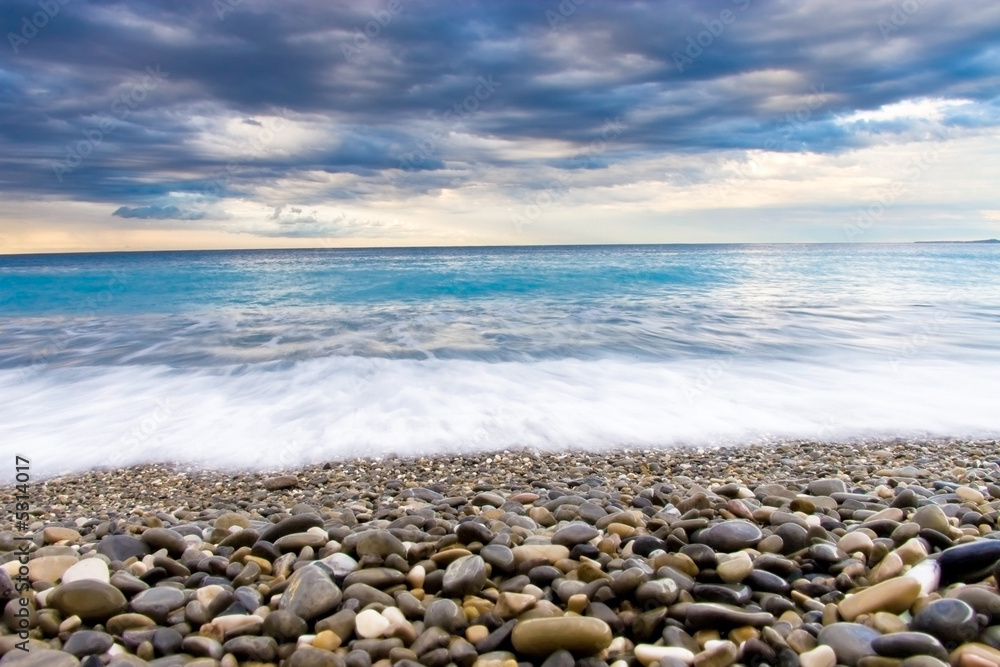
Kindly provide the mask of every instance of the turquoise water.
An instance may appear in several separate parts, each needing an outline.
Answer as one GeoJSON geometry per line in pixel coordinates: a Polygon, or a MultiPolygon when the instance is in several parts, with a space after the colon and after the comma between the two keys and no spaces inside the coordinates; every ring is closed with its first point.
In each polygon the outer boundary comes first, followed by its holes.
{"type": "Polygon", "coordinates": [[[0,438],[33,451],[54,472],[148,460],[178,460],[207,465],[271,467],[357,454],[412,454],[519,446],[553,448],[745,443],[781,438],[845,438],[910,434],[993,435],[1000,433],[1000,401],[993,399],[1000,368],[1000,247],[982,244],[898,245],[727,245],[185,252],[2,256],[0,265],[0,400],[13,409],[0,428],[0,438]],[[67,441],[73,442],[74,460],[66,460],[67,441]]]}

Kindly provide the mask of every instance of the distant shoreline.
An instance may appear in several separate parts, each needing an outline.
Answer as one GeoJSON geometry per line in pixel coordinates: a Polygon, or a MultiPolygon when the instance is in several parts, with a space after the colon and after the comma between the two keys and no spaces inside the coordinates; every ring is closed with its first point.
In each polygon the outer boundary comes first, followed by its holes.
{"type": "Polygon", "coordinates": [[[962,244],[1000,244],[1000,239],[992,238],[993,239],[988,239],[969,241],[956,241],[946,240],[924,241],[916,241],[913,243],[924,244],[947,244],[951,243],[962,244]]]}

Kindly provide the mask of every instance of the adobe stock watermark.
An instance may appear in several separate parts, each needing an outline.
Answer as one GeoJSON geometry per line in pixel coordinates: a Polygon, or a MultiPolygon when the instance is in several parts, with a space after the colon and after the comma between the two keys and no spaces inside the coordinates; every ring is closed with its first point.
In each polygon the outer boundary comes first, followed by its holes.
{"type": "Polygon", "coordinates": [[[157,433],[163,424],[167,422],[173,414],[176,407],[175,402],[170,398],[155,400],[156,407],[144,416],[133,423],[127,432],[119,440],[119,444],[123,447],[137,447],[152,439],[155,443],[162,441],[162,435],[157,437],[157,433]]]}
{"type": "MultiPolygon", "coordinates": [[[[707,19],[702,22],[706,29],[701,31],[694,35],[687,35],[687,44],[683,52],[679,50],[673,51],[672,56],[673,61],[679,72],[683,73],[686,67],[690,67],[714,42],[718,38],[724,33],[727,27],[735,22],[738,15],[732,9],[724,9],[719,14],[717,19],[707,19]]],[[[745,11],[750,5],[751,0],[731,0],[733,4],[737,6],[740,11],[745,11]]]]}
{"type": "Polygon", "coordinates": [[[474,431],[472,436],[472,440],[475,445],[482,445],[494,443],[498,436],[503,436],[508,434],[510,430],[510,426],[503,410],[502,406],[489,410],[484,420],[474,431]]]}
{"type": "Polygon", "coordinates": [[[111,114],[105,114],[96,128],[82,129],[83,139],[66,145],[66,157],[63,161],[54,160],[52,166],[55,176],[60,183],[103,143],[106,137],[110,136],[146,98],[150,92],[156,89],[163,81],[169,77],[169,73],[162,72],[159,64],[146,67],[147,75],[128,90],[114,99],[110,105],[111,114]]]}
{"type": "MultiPolygon", "coordinates": [[[[113,270],[110,275],[105,287],[96,292],[89,294],[79,302],[78,309],[84,314],[91,317],[96,316],[100,308],[114,301],[117,296],[125,292],[130,281],[129,275],[120,270],[113,270]]],[[[31,361],[29,365],[22,368],[19,374],[21,380],[25,380],[36,373],[69,347],[70,342],[76,334],[69,333],[71,329],[63,330],[61,338],[50,335],[43,344],[33,347],[30,354],[31,361]]]]}
{"type": "Polygon", "coordinates": [[[853,242],[865,234],[873,225],[884,220],[887,210],[916,183],[920,181],[928,168],[939,161],[943,144],[947,141],[947,137],[935,129],[934,133],[938,140],[932,148],[924,151],[918,156],[907,161],[903,178],[896,179],[874,192],[874,201],[868,205],[860,207],[855,214],[855,220],[844,224],[843,229],[847,242],[853,242]]]}
{"type": "MultiPolygon", "coordinates": [[[[813,114],[825,105],[829,97],[825,90],[825,84],[820,84],[817,88],[816,84],[809,86],[810,93],[806,100],[793,111],[788,111],[779,123],[779,130],[783,141],[789,141],[795,131],[802,128],[813,118],[813,114]]],[[[735,193],[753,177],[759,173],[761,166],[756,160],[751,159],[747,162],[739,164],[736,169],[736,176],[717,186],[721,197],[727,198],[735,193]]],[[[779,140],[773,137],[769,137],[764,144],[765,151],[771,151],[778,147],[779,140]]]]}
{"type": "Polygon", "coordinates": [[[211,180],[202,188],[201,196],[215,198],[220,197],[223,192],[242,171],[243,166],[259,158],[281,130],[289,121],[290,109],[281,109],[276,118],[263,128],[261,132],[242,147],[243,157],[229,162],[222,168],[210,174],[211,180]]]}
{"type": "Polygon", "coordinates": [[[389,0],[383,9],[370,11],[372,19],[363,24],[354,27],[351,42],[341,42],[340,46],[345,59],[352,64],[359,62],[363,51],[371,45],[392,22],[394,17],[404,10],[401,0],[389,0]]]}
{"type": "Polygon", "coordinates": [[[920,9],[920,4],[919,0],[904,0],[901,2],[891,4],[893,10],[888,19],[878,19],[877,26],[884,40],[888,40],[893,33],[897,32],[908,23],[911,17],[917,14],[920,9]]]}
{"type": "Polygon", "coordinates": [[[920,350],[941,335],[942,329],[952,321],[955,315],[954,308],[965,304],[965,297],[953,290],[946,297],[946,307],[938,311],[930,318],[922,322],[919,331],[904,337],[897,346],[895,354],[889,358],[888,364],[893,373],[898,373],[903,363],[914,358],[920,350]]]}
{"type": "Polygon", "coordinates": [[[21,17],[20,32],[8,32],[7,37],[12,49],[15,54],[19,54],[22,47],[39,34],[39,31],[45,28],[55,16],[59,14],[63,6],[71,0],[37,0],[40,11],[35,12],[29,16],[25,15],[21,17]]]}
{"type": "MultiPolygon", "coordinates": [[[[569,191],[571,184],[568,176],[560,172],[551,185],[535,190],[533,195],[529,202],[523,205],[521,211],[511,213],[511,222],[517,233],[521,233],[526,225],[532,224],[541,216],[543,212],[560,199],[569,191]]],[[[606,120],[603,126],[599,137],[592,140],[584,152],[575,156],[573,160],[581,163],[580,167],[594,162],[598,156],[606,152],[611,144],[622,134],[627,126],[623,123],[621,115],[612,119],[606,120]]]]}
{"type": "Polygon", "coordinates": [[[545,16],[549,24],[550,28],[554,30],[557,26],[564,23],[576,13],[578,7],[583,4],[586,0],[561,0],[554,10],[550,9],[545,11],[545,16]]]}
{"type": "Polygon", "coordinates": [[[243,4],[244,0],[213,0],[213,9],[215,9],[217,16],[220,21],[224,20],[226,15],[231,12],[243,4]]]}
{"type": "Polygon", "coordinates": [[[745,354],[750,349],[751,345],[759,341],[762,337],[761,333],[756,331],[751,333],[748,339],[736,343],[730,350],[700,367],[696,379],[692,382],[687,382],[681,389],[689,404],[693,404],[705,395],[720,380],[730,373],[735,362],[745,354]]]}
{"type": "MultiPolygon", "coordinates": [[[[492,75],[478,77],[476,86],[472,93],[439,115],[431,114],[432,118],[438,122],[438,128],[416,141],[416,150],[402,155],[398,157],[398,168],[405,171],[412,171],[417,169],[427,160],[437,153],[439,144],[458,124],[466,120],[479,110],[482,103],[491,98],[502,83],[494,80],[492,75]]],[[[382,177],[389,179],[389,175],[384,173],[382,177]]]]}

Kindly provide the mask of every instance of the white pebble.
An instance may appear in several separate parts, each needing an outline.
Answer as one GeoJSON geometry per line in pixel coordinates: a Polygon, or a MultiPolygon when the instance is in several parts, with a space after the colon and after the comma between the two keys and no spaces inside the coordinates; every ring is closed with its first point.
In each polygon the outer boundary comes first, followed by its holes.
{"type": "Polygon", "coordinates": [[[80,561],[68,568],[63,575],[61,580],[63,584],[83,580],[91,580],[109,583],[110,577],[108,565],[102,560],[96,557],[91,557],[80,561]]]}
{"type": "Polygon", "coordinates": [[[358,636],[367,639],[371,639],[381,637],[385,631],[389,628],[390,624],[389,620],[373,609],[368,609],[359,613],[355,620],[355,631],[358,636]]]}
{"type": "Polygon", "coordinates": [[[657,646],[649,644],[640,644],[635,647],[634,656],[647,667],[658,664],[664,658],[671,658],[679,660],[687,664],[692,664],[694,661],[694,654],[690,651],[681,647],[675,647],[657,646]]]}

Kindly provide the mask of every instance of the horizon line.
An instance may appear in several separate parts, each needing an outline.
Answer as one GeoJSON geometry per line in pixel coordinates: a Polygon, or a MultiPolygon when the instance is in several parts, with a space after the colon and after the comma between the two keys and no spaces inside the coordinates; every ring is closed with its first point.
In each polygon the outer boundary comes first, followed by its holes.
{"type": "Polygon", "coordinates": [[[668,242],[646,243],[553,243],[519,244],[449,245],[382,246],[353,246],[339,247],[317,246],[245,248],[174,248],[152,249],[82,250],[68,250],[9,252],[0,251],[0,257],[51,255],[135,254],[151,253],[229,252],[320,251],[418,250],[451,249],[530,248],[614,247],[693,246],[730,246],[734,245],[751,246],[782,245],[897,245],[924,244],[991,244],[1000,243],[999,238],[972,240],[925,240],[903,241],[835,241],[717,242],[668,242]]]}

